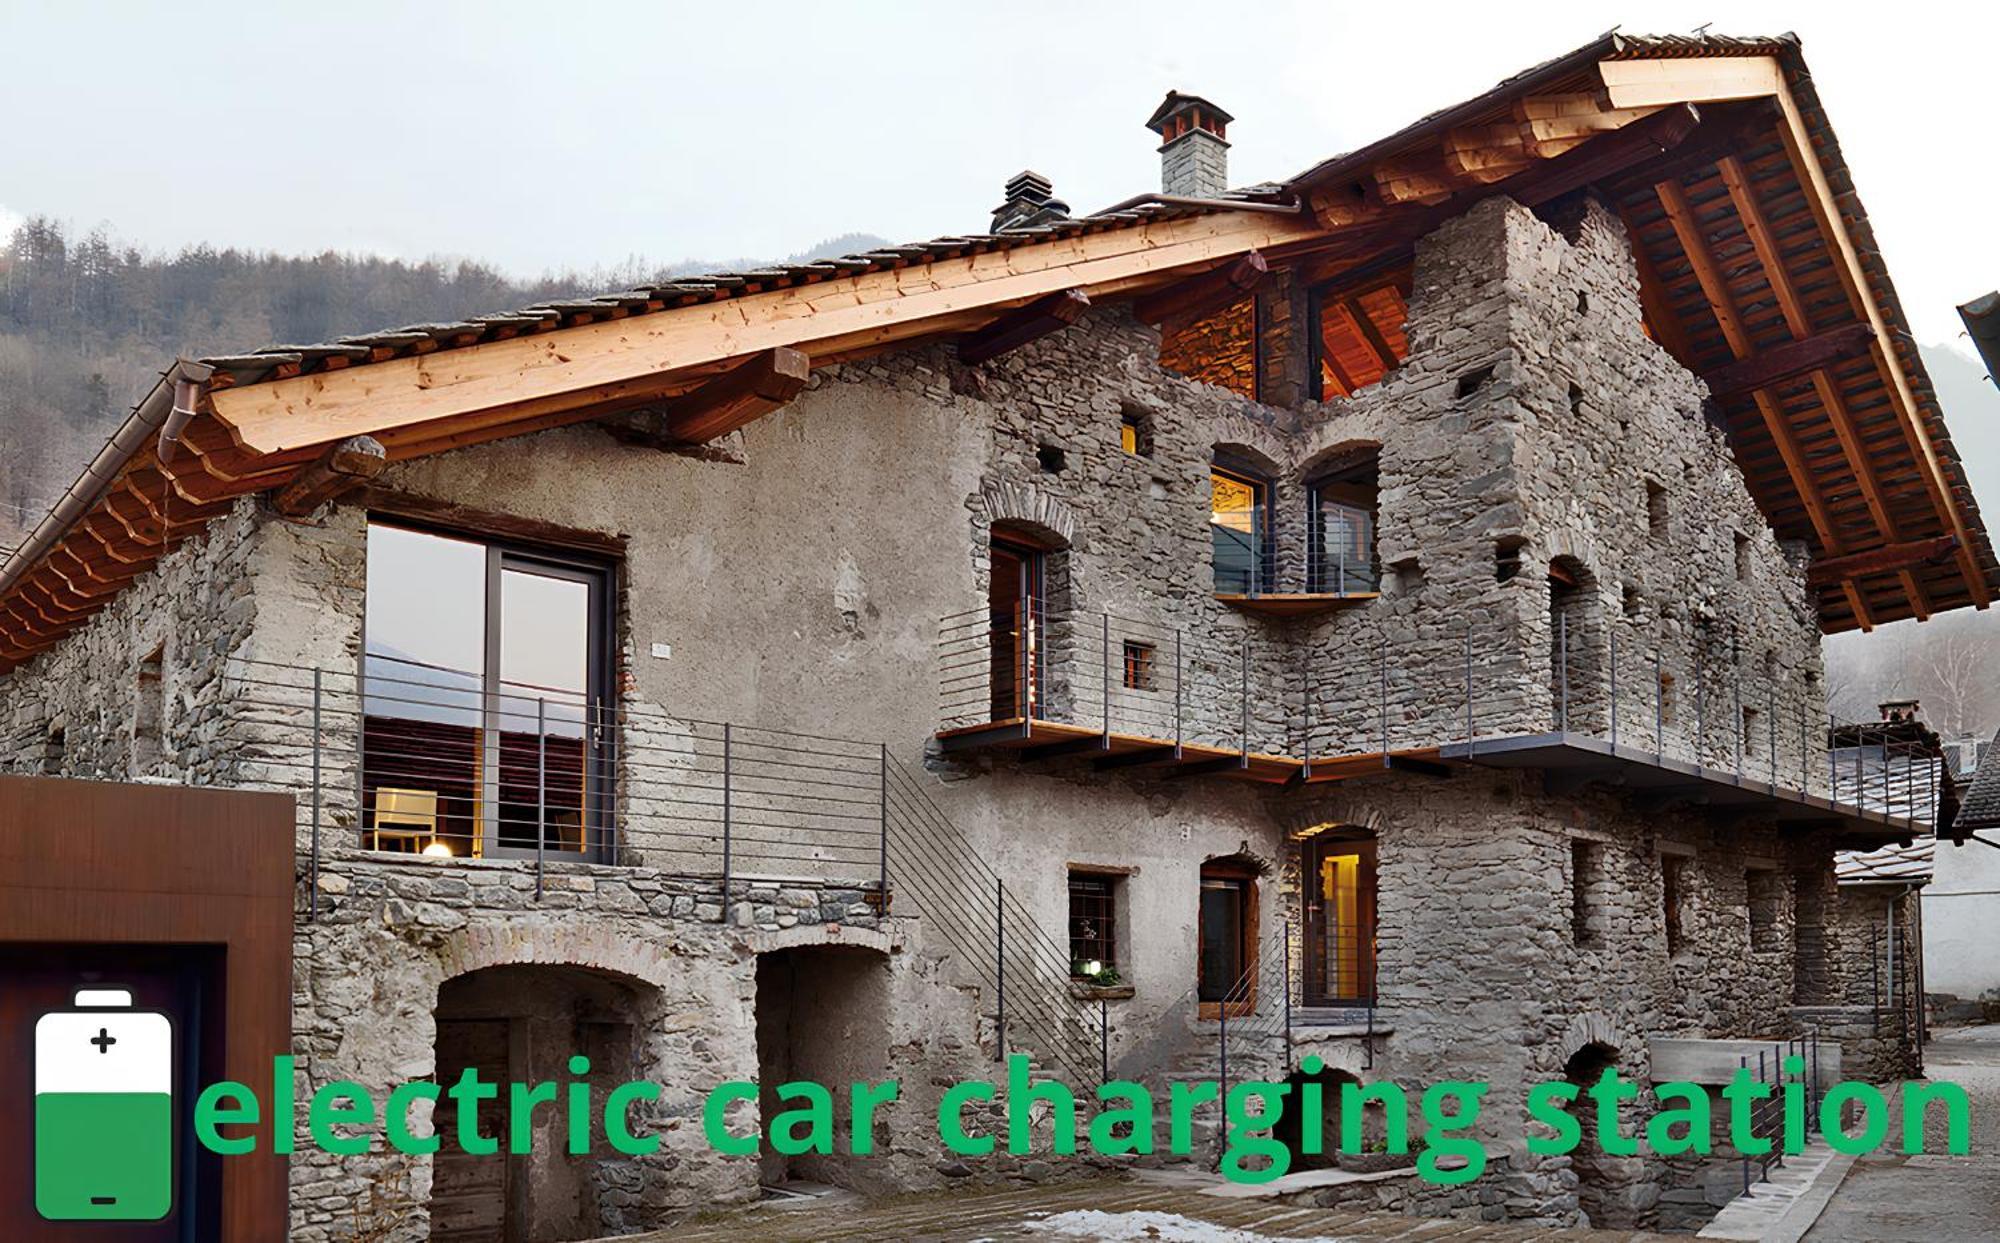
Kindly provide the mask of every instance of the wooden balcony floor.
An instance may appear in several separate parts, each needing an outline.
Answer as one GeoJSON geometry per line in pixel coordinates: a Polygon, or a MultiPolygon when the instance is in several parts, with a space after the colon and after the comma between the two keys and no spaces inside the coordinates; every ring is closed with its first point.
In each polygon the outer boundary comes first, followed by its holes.
{"type": "Polygon", "coordinates": [[[1422,748],[1391,752],[1388,765],[1380,752],[1313,759],[1309,767],[1299,758],[1184,742],[1178,745],[1171,739],[1114,731],[1107,735],[1098,729],[1041,720],[1009,719],[942,731],[937,735],[945,751],[1001,750],[1021,753],[1023,759],[1094,758],[1100,768],[1158,767],[1176,776],[1209,775],[1269,784],[1338,781],[1382,772],[1385,768],[1437,764],[1438,748],[1422,748]]]}

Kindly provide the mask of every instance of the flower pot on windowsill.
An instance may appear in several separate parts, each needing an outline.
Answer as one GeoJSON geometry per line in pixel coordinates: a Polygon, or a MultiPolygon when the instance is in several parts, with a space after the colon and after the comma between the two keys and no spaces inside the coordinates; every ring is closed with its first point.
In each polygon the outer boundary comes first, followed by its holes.
{"type": "Polygon", "coordinates": [[[1334,1159],[1347,1173],[1383,1173],[1392,1169],[1407,1169],[1416,1165],[1416,1153],[1338,1153],[1334,1159]]]}
{"type": "Polygon", "coordinates": [[[1087,979],[1074,979],[1070,980],[1070,990],[1073,996],[1085,1000],[1122,1000],[1132,998],[1135,994],[1134,986],[1130,984],[1097,984],[1087,979]]]}

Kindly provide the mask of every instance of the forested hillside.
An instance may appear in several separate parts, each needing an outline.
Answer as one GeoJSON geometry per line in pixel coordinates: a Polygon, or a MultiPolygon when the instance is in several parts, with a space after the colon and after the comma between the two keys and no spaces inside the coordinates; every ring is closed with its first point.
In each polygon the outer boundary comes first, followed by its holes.
{"type": "MultiPolygon", "coordinates": [[[[474,260],[408,262],[338,253],[293,257],[195,245],[174,254],[154,254],[120,242],[101,228],[79,237],[48,219],[30,219],[0,249],[0,548],[9,545],[73,479],[83,463],[171,357],[240,351],[276,343],[311,343],[364,331],[500,311],[546,299],[612,290],[674,275],[759,266],[773,257],[653,264],[637,258],[615,268],[563,273],[518,282],[474,260]]],[[[830,239],[786,260],[803,261],[881,246],[882,238],[852,234],[830,239]]]]}

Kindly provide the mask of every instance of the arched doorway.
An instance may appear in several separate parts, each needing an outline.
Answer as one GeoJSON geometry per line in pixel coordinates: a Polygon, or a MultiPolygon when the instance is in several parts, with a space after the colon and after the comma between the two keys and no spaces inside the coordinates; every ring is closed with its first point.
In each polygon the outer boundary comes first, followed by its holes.
{"type": "Polygon", "coordinates": [[[1603,686],[1607,669],[1598,582],[1588,568],[1574,556],[1560,556],[1551,561],[1548,568],[1552,726],[1559,731],[1588,732],[1605,724],[1603,686]]]}
{"type": "Polygon", "coordinates": [[[623,1224],[600,1203],[601,1196],[633,1160],[608,1149],[599,1119],[593,1121],[590,1153],[569,1154],[566,1113],[556,1103],[535,1108],[526,1123],[533,1137],[531,1153],[509,1153],[512,1118],[507,1084],[587,1082],[600,1103],[620,1083],[647,1078],[641,1042],[657,1011],[654,989],[627,977],[580,967],[538,964],[510,964],[482,968],[447,980],[440,986],[436,1010],[436,1081],[447,1089],[471,1068],[483,1082],[501,1085],[497,1097],[475,1105],[477,1134],[500,1145],[491,1156],[467,1152],[459,1143],[460,1111],[449,1095],[440,1099],[433,1114],[441,1145],[432,1162],[431,1239],[443,1243],[547,1243],[599,1237],[623,1224]],[[571,1073],[572,1056],[589,1058],[588,1073],[571,1073]]]}
{"type": "MultiPolygon", "coordinates": [[[[1294,1070],[1285,1081],[1289,1089],[1284,1109],[1272,1130],[1272,1136],[1291,1153],[1290,1171],[1336,1168],[1342,1131],[1342,1090],[1348,1084],[1360,1085],[1360,1080],[1350,1073],[1324,1066],[1317,1073],[1309,1074],[1302,1070],[1294,1070]],[[1307,1084],[1316,1085],[1320,1091],[1321,1117],[1319,1151],[1311,1154],[1305,1150],[1301,1099],[1307,1084]]],[[[1364,1138],[1379,1138],[1379,1120],[1364,1119],[1364,1138]]]]}
{"type": "MultiPolygon", "coordinates": [[[[1571,1155],[1571,1169],[1577,1181],[1578,1205],[1584,1219],[1578,1225],[1604,1227],[1620,1224],[1614,1200],[1615,1185],[1621,1181],[1615,1158],[1608,1156],[1601,1146],[1595,1101],[1581,1093],[1569,1108],[1581,1128],[1581,1139],[1571,1155]]],[[[1582,1046],[1568,1058],[1563,1068],[1563,1078],[1587,1093],[1608,1069],[1616,1067],[1617,1051],[1605,1043],[1593,1041],[1582,1046]]]]}
{"type": "MultiPolygon", "coordinates": [[[[778,1086],[792,1081],[807,1081],[826,1086],[833,1096],[836,1145],[834,1154],[787,1155],[776,1151],[767,1139],[760,1149],[760,1182],[773,1188],[798,1183],[818,1183],[870,1192],[887,1190],[867,1159],[852,1161],[846,1156],[852,1113],[849,1084],[879,1082],[887,1077],[889,959],[879,949],[842,945],[798,945],[759,953],[756,965],[756,1034],[760,1114],[767,1129],[779,1113],[798,1104],[779,1101],[778,1086]]],[[[887,1136],[883,1110],[873,1114],[877,1152],[887,1136]]]]}

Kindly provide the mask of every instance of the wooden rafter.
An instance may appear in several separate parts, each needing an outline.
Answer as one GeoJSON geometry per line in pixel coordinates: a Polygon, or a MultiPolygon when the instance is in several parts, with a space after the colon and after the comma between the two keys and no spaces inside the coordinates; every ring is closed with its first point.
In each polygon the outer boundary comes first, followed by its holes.
{"type": "Polygon", "coordinates": [[[274,504],[280,514],[290,517],[304,517],[323,505],[338,498],[378,476],[386,464],[386,453],[380,442],[371,437],[357,436],[329,447],[317,460],[302,470],[278,492],[274,504]]]}
{"type": "Polygon", "coordinates": [[[1722,401],[1760,388],[1774,387],[1824,369],[1845,360],[1866,355],[1874,336],[1866,323],[1854,323],[1761,350],[1747,358],[1710,369],[1701,375],[1715,398],[1722,401]]]}
{"type": "Polygon", "coordinates": [[[1214,272],[1196,277],[1134,301],[1133,316],[1144,323],[1161,324],[1169,320],[1187,322],[1200,320],[1236,304],[1255,290],[1268,276],[1269,264],[1262,254],[1253,250],[1214,272]]]}
{"type": "Polygon", "coordinates": [[[668,438],[687,444],[705,443],[736,430],[791,402],[804,390],[810,378],[810,360],[802,351],[780,346],[753,356],[729,371],[668,405],[664,410],[668,438]]]}
{"type": "Polygon", "coordinates": [[[1048,295],[1001,315],[985,326],[960,338],[957,348],[960,361],[969,365],[977,365],[1073,325],[1090,306],[1089,296],[1079,289],[1070,289],[1048,295]]]}

